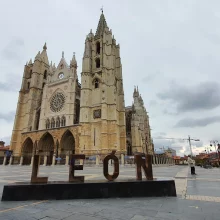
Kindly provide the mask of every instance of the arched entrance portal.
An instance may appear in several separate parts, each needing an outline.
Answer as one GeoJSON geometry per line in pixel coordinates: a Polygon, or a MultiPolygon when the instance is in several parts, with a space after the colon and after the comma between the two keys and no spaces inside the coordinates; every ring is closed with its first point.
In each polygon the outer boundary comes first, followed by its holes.
{"type": "Polygon", "coordinates": [[[49,133],[47,133],[43,135],[40,140],[38,145],[39,155],[41,156],[40,163],[41,165],[44,164],[45,158],[46,156],[46,164],[44,165],[51,165],[52,163],[54,151],[54,141],[52,135],[49,133]]]}
{"type": "MultiPolygon", "coordinates": [[[[75,140],[73,135],[68,129],[63,135],[60,142],[60,150],[61,148],[60,157],[62,158],[66,158],[66,156],[70,156],[68,155],[76,153],[75,152],[75,140]]],[[[65,160],[61,160],[61,164],[64,164],[65,162],[65,160]]]]}
{"type": "Polygon", "coordinates": [[[31,138],[28,137],[25,141],[22,148],[22,153],[21,151],[23,158],[23,165],[29,165],[31,164],[31,160],[33,152],[33,143],[31,139],[31,138]]]}

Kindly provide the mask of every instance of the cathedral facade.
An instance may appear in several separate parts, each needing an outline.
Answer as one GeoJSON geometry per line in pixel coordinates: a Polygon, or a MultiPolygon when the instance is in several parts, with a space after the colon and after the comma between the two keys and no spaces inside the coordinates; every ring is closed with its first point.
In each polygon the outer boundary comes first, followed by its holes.
{"type": "Polygon", "coordinates": [[[67,162],[70,154],[105,155],[115,149],[118,156],[131,155],[135,152],[153,153],[153,146],[150,134],[150,130],[149,119],[141,97],[136,89],[134,92],[134,102],[132,106],[125,108],[122,70],[120,55],[120,46],[116,42],[111,30],[108,27],[103,13],[102,13],[95,33],[90,32],[86,37],[81,76],[81,83],[79,83],[77,72],[77,62],[74,54],[69,64],[65,61],[64,52],[58,66],[49,63],[46,43],[41,52],[39,51],[34,60],[25,65],[21,88],[19,92],[19,96],[10,147],[14,156],[20,157],[20,164],[30,164],[35,153],[41,155],[41,164],[48,165],[56,163],[56,157],[66,158],[67,162]]]}

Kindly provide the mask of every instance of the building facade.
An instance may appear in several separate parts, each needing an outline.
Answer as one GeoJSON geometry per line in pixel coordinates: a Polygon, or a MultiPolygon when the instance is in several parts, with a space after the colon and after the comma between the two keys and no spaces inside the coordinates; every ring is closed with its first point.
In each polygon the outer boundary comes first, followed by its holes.
{"type": "Polygon", "coordinates": [[[25,65],[21,88],[19,92],[19,96],[10,147],[14,154],[20,157],[20,164],[30,164],[34,154],[41,154],[41,164],[48,165],[56,163],[55,157],[66,157],[67,162],[70,154],[75,153],[82,153],[88,155],[106,154],[116,149],[118,155],[131,154],[138,151],[152,154],[152,144],[150,132],[149,120],[141,97],[138,91],[134,92],[134,103],[132,107],[132,117],[130,125],[126,124],[127,116],[124,99],[122,68],[120,54],[120,46],[116,42],[112,33],[108,26],[103,13],[102,13],[95,33],[90,32],[86,37],[81,76],[81,84],[79,83],[77,69],[77,62],[74,53],[69,65],[66,61],[63,53],[60,61],[57,67],[48,60],[46,43],[42,51],[37,54],[33,62],[31,61],[25,65]],[[130,143],[132,147],[128,146],[128,133],[125,126],[130,127],[130,143]]]}
{"type": "Polygon", "coordinates": [[[149,121],[149,117],[145,108],[143,100],[140,94],[139,95],[138,87],[136,88],[135,86],[133,94],[133,105],[131,106],[126,107],[126,135],[127,155],[131,155],[136,152],[143,152],[147,154],[154,154],[154,146],[153,141],[151,137],[151,131],[149,121]]]}

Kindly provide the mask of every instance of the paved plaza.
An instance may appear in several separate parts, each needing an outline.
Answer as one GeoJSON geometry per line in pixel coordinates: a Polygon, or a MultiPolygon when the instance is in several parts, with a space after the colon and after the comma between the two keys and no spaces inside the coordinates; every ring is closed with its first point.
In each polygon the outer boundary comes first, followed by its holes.
{"type": "MultiPolygon", "coordinates": [[[[184,220],[188,219],[193,220],[220,220],[220,169],[215,168],[211,169],[204,169],[196,166],[197,176],[191,176],[187,166],[153,166],[154,178],[167,179],[175,179],[177,193],[177,197],[161,198],[126,198],[83,200],[42,201],[8,202],[0,202],[0,220],[34,220],[38,219],[45,220],[55,220],[59,219],[72,220],[96,220],[105,219],[124,220],[142,220],[153,219],[158,220],[165,219],[184,220]]],[[[5,184],[17,182],[30,181],[31,170],[31,166],[13,166],[0,166],[0,196],[2,195],[2,191],[5,184]]],[[[64,166],[46,167],[41,166],[39,176],[49,176],[49,181],[62,180],[68,180],[68,167],[64,166]]],[[[77,174],[84,175],[86,180],[104,179],[102,167],[84,167],[84,171],[77,171],[77,174]]],[[[118,179],[135,178],[135,166],[120,167],[120,173],[118,179]]]]}

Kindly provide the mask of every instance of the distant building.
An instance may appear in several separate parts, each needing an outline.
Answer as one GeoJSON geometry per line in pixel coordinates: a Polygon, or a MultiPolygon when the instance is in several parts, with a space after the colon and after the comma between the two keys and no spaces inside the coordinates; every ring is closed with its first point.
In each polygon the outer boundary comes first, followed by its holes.
{"type": "Polygon", "coordinates": [[[134,101],[132,106],[129,106],[125,108],[126,125],[126,143],[128,155],[131,155],[136,152],[141,152],[149,154],[153,155],[154,151],[153,141],[151,137],[151,131],[149,121],[149,117],[145,108],[143,100],[140,94],[139,93],[138,88],[134,87],[133,97],[134,101]]]}
{"type": "Polygon", "coordinates": [[[172,149],[173,148],[168,148],[167,152],[168,151],[173,155],[171,156],[176,156],[176,150],[172,149]]]}
{"type": "Polygon", "coordinates": [[[3,164],[4,157],[6,153],[6,151],[10,150],[9,149],[9,146],[4,146],[5,142],[4,141],[0,141],[0,164],[3,164]]]}

